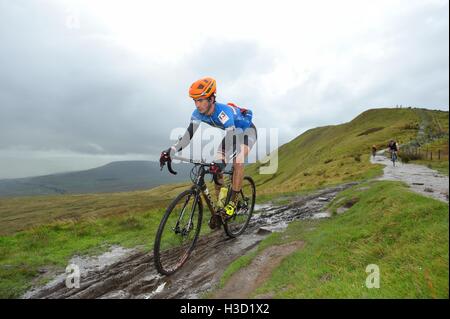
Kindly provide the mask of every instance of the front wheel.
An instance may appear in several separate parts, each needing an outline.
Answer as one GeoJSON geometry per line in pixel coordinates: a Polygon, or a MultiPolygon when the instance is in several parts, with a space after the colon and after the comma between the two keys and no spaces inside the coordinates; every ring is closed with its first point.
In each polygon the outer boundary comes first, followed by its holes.
{"type": "Polygon", "coordinates": [[[167,209],[160,223],[156,236],[154,244],[154,262],[158,272],[164,275],[170,275],[182,267],[187,260],[194,248],[200,232],[202,219],[202,204],[199,194],[194,189],[190,189],[183,192],[174,199],[167,209]]]}
{"type": "Polygon", "coordinates": [[[224,222],[224,229],[227,235],[232,238],[236,237],[240,235],[244,232],[248,225],[252,215],[254,208],[256,196],[256,189],[255,184],[252,178],[248,176],[245,176],[242,185],[240,193],[236,196],[236,200],[237,204],[235,214],[224,222]]]}
{"type": "Polygon", "coordinates": [[[397,156],[396,152],[393,152],[392,155],[392,159],[391,159],[393,163],[394,168],[395,167],[395,163],[397,160],[397,156]]]}

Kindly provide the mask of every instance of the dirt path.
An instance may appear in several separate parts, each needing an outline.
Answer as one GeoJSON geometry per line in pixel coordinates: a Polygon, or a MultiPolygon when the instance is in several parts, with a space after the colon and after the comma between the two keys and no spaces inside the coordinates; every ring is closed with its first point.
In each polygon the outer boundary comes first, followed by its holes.
{"type": "MultiPolygon", "coordinates": [[[[228,239],[222,230],[217,231],[199,240],[193,254],[183,268],[169,277],[159,275],[154,267],[152,252],[143,252],[136,250],[125,250],[117,248],[117,253],[107,253],[108,258],[100,256],[90,260],[75,258],[70,263],[81,264],[81,274],[80,287],[70,289],[65,286],[65,275],[61,274],[46,286],[29,291],[23,298],[201,298],[203,294],[212,290],[218,283],[225,269],[232,261],[241,256],[253,248],[263,239],[273,231],[282,231],[292,220],[327,217],[325,207],[341,191],[358,183],[350,183],[336,187],[328,188],[307,196],[300,196],[296,198],[288,205],[279,206],[261,205],[255,207],[255,213],[245,233],[236,239],[228,239]]],[[[285,255],[290,253],[301,246],[290,245],[279,254],[268,253],[265,258],[274,258],[270,263],[262,262],[253,267],[260,265],[255,282],[260,282],[285,255]]]]}
{"type": "MultiPolygon", "coordinates": [[[[215,292],[212,296],[212,298],[223,299],[231,298],[242,299],[247,298],[261,285],[268,279],[274,269],[277,268],[284,258],[288,256],[304,246],[304,242],[300,241],[278,246],[272,246],[266,249],[256,257],[250,264],[250,265],[241,269],[232,276],[226,283],[225,287],[215,292]]],[[[271,296],[264,296],[267,298],[271,296]]]]}
{"type": "Polygon", "coordinates": [[[386,165],[384,169],[384,173],[382,177],[378,178],[380,180],[388,180],[401,181],[406,183],[410,186],[412,190],[423,195],[431,197],[449,203],[449,177],[441,174],[425,166],[412,164],[405,164],[398,162],[394,168],[392,162],[383,155],[384,151],[380,151],[375,158],[371,157],[371,163],[382,164],[386,165]]]}

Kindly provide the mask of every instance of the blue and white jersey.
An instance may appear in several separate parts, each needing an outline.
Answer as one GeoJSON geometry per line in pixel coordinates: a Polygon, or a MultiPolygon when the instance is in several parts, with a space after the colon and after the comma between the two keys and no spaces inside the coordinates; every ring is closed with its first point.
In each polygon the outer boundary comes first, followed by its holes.
{"type": "Polygon", "coordinates": [[[201,113],[196,109],[194,111],[191,117],[191,121],[194,125],[198,125],[202,122],[206,123],[212,126],[217,127],[224,130],[241,129],[242,131],[250,127],[252,123],[252,110],[243,109],[229,105],[216,102],[215,107],[213,114],[209,115],[205,115],[201,113]],[[242,109],[244,112],[241,112],[242,109]]]}

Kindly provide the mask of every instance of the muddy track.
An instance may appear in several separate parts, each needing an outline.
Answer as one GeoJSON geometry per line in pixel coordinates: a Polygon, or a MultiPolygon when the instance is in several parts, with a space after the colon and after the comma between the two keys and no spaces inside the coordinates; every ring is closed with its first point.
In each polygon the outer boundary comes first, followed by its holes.
{"type": "Polygon", "coordinates": [[[153,253],[134,250],[127,251],[114,263],[81,272],[80,288],[66,288],[64,273],[60,275],[46,286],[29,291],[23,298],[201,298],[203,294],[208,292],[217,285],[225,269],[232,261],[241,256],[253,248],[263,239],[273,231],[283,230],[291,221],[301,219],[326,217],[325,207],[339,192],[358,183],[349,183],[325,189],[306,196],[300,196],[296,198],[288,205],[278,206],[262,205],[255,207],[254,215],[245,233],[236,239],[229,239],[222,230],[218,230],[204,237],[200,238],[193,253],[182,269],[170,276],[163,276],[157,273],[153,261],[153,253]]]}
{"type": "Polygon", "coordinates": [[[384,156],[384,151],[378,151],[376,157],[371,159],[371,163],[381,164],[385,165],[383,172],[383,176],[379,177],[378,180],[382,180],[401,181],[407,184],[413,191],[425,196],[431,197],[447,203],[449,202],[449,177],[439,173],[423,165],[409,164],[398,162],[395,167],[389,159],[384,156]]]}

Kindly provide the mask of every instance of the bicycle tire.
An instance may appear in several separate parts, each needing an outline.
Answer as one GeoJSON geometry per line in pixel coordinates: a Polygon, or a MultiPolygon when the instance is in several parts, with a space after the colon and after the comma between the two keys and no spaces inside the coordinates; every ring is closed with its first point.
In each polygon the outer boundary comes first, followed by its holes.
{"type": "MultiPolygon", "coordinates": [[[[231,220],[236,217],[236,215],[230,219],[224,221],[223,225],[225,233],[231,238],[234,238],[242,234],[246,229],[252,216],[254,208],[256,196],[256,187],[254,182],[252,178],[248,176],[243,177],[243,181],[247,180],[250,184],[252,190],[251,199],[251,207],[250,207],[248,215],[243,226],[239,230],[235,232],[232,228],[230,224],[231,220]]],[[[242,193],[241,194],[237,195],[242,197],[242,193]]],[[[227,202],[230,201],[228,197],[227,202]]],[[[248,196],[245,193],[244,196],[248,196]]],[[[241,189],[241,193],[242,192],[242,187],[241,189]]],[[[238,212],[235,213],[238,214],[238,212]]]]}
{"type": "MultiPolygon", "coordinates": [[[[154,245],[153,256],[154,254],[154,263],[157,270],[160,274],[166,275],[170,275],[174,273],[178,270],[185,264],[189,257],[195,247],[198,238],[200,233],[202,221],[203,209],[202,202],[200,196],[196,197],[196,191],[193,189],[189,189],[179,194],[172,202],[168,207],[161,221],[155,238],[154,245]],[[176,206],[182,199],[189,195],[194,196],[194,200],[198,201],[193,204],[198,206],[198,212],[197,227],[192,242],[183,255],[182,255],[180,260],[176,263],[174,267],[168,267],[163,264],[162,260],[161,241],[163,232],[171,214],[176,206]]],[[[174,248],[172,248],[167,250],[169,255],[174,248]]],[[[195,205],[193,210],[195,211],[195,205]]]]}

